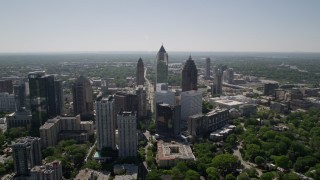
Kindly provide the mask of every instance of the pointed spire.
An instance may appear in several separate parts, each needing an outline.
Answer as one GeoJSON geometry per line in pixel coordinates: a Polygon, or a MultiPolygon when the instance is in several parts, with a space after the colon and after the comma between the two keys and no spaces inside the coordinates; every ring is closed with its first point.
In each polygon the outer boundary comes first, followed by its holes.
{"type": "Polygon", "coordinates": [[[163,43],[159,51],[159,52],[163,52],[166,53],[166,51],[164,47],[163,48],[163,43]]]}

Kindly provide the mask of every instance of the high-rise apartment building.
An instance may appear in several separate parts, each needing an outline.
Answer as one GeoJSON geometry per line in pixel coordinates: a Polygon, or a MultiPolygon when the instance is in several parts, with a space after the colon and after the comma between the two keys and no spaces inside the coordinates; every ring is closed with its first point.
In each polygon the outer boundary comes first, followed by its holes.
{"type": "Polygon", "coordinates": [[[95,104],[96,114],[96,119],[97,139],[97,148],[99,151],[103,149],[101,148],[107,147],[111,147],[109,148],[115,149],[116,145],[115,140],[116,118],[115,107],[114,97],[112,96],[107,97],[109,98],[104,98],[100,97],[96,100],[95,104]]]}
{"type": "Polygon", "coordinates": [[[132,157],[136,156],[137,152],[137,141],[138,143],[137,135],[137,131],[136,116],[134,112],[123,111],[117,114],[118,133],[119,139],[119,157],[123,158],[128,157],[132,157]]]}
{"type": "Polygon", "coordinates": [[[144,66],[143,62],[141,58],[140,57],[137,64],[136,77],[136,85],[144,85],[145,81],[144,72],[144,66]]]}
{"type": "Polygon", "coordinates": [[[60,80],[56,80],[54,81],[55,85],[55,89],[56,101],[56,105],[57,115],[63,115],[64,113],[64,99],[63,94],[62,81],[60,80]]]}
{"type": "Polygon", "coordinates": [[[37,165],[41,165],[42,163],[41,151],[40,138],[34,137],[23,137],[16,139],[12,146],[13,152],[14,169],[15,169],[16,176],[28,176],[30,173],[30,169],[37,165]]]}
{"type": "Polygon", "coordinates": [[[202,92],[198,91],[186,91],[181,93],[181,128],[183,128],[187,127],[187,121],[189,116],[197,114],[202,113],[202,92]]]}
{"type": "Polygon", "coordinates": [[[170,105],[173,106],[177,103],[174,102],[176,102],[175,97],[175,93],[171,91],[158,91],[154,92],[154,101],[155,105],[158,103],[165,103],[170,105]]]}
{"type": "Polygon", "coordinates": [[[37,136],[39,135],[39,127],[49,118],[55,117],[57,115],[55,85],[54,80],[54,76],[52,75],[46,75],[44,71],[40,71],[36,72],[32,72],[28,74],[29,82],[30,104],[32,115],[31,131],[32,135],[37,136]]]}
{"type": "MultiPolygon", "coordinates": [[[[157,84],[163,84],[161,83],[168,84],[168,55],[162,44],[160,49],[157,54],[156,61],[156,79],[155,88],[157,84]]],[[[162,87],[166,88],[166,86],[164,86],[162,87]]],[[[164,90],[168,90],[166,89],[161,89],[164,90]]]]}
{"type": "Polygon", "coordinates": [[[208,56],[206,59],[206,70],[205,77],[206,79],[210,79],[211,71],[211,60],[208,56]]]}
{"type": "Polygon", "coordinates": [[[197,90],[197,84],[198,72],[195,64],[190,55],[189,58],[186,62],[183,68],[182,73],[182,85],[181,83],[182,92],[187,91],[193,90],[197,90]]]}
{"type": "Polygon", "coordinates": [[[73,97],[73,108],[74,114],[75,116],[79,114],[80,114],[81,118],[87,120],[92,118],[93,114],[93,92],[91,84],[89,80],[83,76],[80,76],[74,83],[72,87],[73,97]]]}
{"type": "Polygon", "coordinates": [[[234,72],[233,68],[229,68],[225,71],[226,73],[226,77],[225,82],[230,83],[228,84],[233,84],[234,78],[234,72]]]}
{"type": "Polygon", "coordinates": [[[147,116],[147,99],[146,88],[144,86],[140,85],[136,87],[136,93],[138,101],[138,103],[137,114],[138,118],[145,117],[147,116]]]}

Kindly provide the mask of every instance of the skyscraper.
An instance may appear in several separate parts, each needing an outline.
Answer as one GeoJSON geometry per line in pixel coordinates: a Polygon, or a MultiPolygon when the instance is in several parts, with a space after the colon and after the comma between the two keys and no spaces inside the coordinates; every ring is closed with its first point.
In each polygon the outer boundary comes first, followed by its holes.
{"type": "Polygon", "coordinates": [[[63,94],[62,81],[60,80],[56,80],[54,81],[55,85],[55,89],[56,101],[56,105],[57,115],[63,115],[64,111],[64,101],[63,94]]]}
{"type": "Polygon", "coordinates": [[[31,135],[35,136],[39,136],[39,127],[48,119],[56,116],[57,115],[56,104],[56,98],[55,89],[54,76],[52,75],[45,75],[45,71],[38,71],[36,72],[32,72],[28,74],[29,82],[30,104],[32,115],[31,131],[31,135]]]}
{"type": "Polygon", "coordinates": [[[189,58],[186,62],[183,68],[182,73],[182,82],[181,89],[182,87],[182,92],[187,91],[193,90],[197,90],[197,80],[198,72],[195,64],[190,55],[189,58]]]}
{"type": "Polygon", "coordinates": [[[136,77],[136,85],[144,85],[145,81],[144,74],[144,66],[143,62],[141,58],[140,57],[137,64],[136,77]]]}
{"type": "Polygon", "coordinates": [[[20,111],[21,111],[23,106],[24,108],[26,104],[25,105],[26,95],[26,87],[24,81],[23,81],[19,82],[19,84],[15,85],[14,85],[13,89],[14,87],[14,93],[16,105],[17,110],[20,111]]]}
{"type": "Polygon", "coordinates": [[[6,93],[12,94],[13,92],[13,84],[12,80],[0,80],[0,92],[8,92],[6,93]]]}
{"type": "Polygon", "coordinates": [[[73,96],[73,108],[74,114],[75,116],[79,114],[80,114],[81,118],[84,119],[89,119],[92,117],[93,113],[93,92],[91,84],[89,80],[83,76],[80,76],[74,83],[72,88],[73,96]]]}
{"type": "Polygon", "coordinates": [[[147,115],[147,101],[146,88],[144,86],[140,85],[136,87],[136,93],[138,101],[137,115],[139,118],[144,117],[148,116],[147,115]]]}
{"type": "Polygon", "coordinates": [[[123,111],[119,113],[118,112],[117,119],[119,138],[119,157],[123,158],[128,157],[132,157],[136,156],[137,152],[137,141],[138,143],[137,135],[137,131],[136,126],[137,128],[136,121],[136,116],[134,112],[123,111]]]}
{"type": "Polygon", "coordinates": [[[97,126],[96,124],[97,134],[97,148],[99,151],[103,149],[101,148],[107,147],[111,147],[109,148],[115,149],[115,137],[116,119],[114,97],[112,96],[107,97],[109,98],[104,98],[100,97],[96,100],[95,104],[96,108],[96,120],[97,126]]]}
{"type": "MultiPolygon", "coordinates": [[[[167,86],[168,80],[168,55],[162,44],[160,49],[157,54],[156,61],[156,84],[154,85],[161,84],[166,84],[167,86]]],[[[164,86],[162,87],[166,88],[161,90],[165,90],[168,88],[164,86]]]]}
{"type": "Polygon", "coordinates": [[[213,92],[215,94],[222,94],[222,82],[223,72],[226,68],[225,66],[219,65],[215,67],[215,73],[214,71],[215,75],[214,79],[213,92]]]}
{"type": "Polygon", "coordinates": [[[42,163],[41,150],[40,142],[40,138],[34,137],[22,137],[17,139],[16,139],[14,144],[12,145],[13,153],[14,168],[15,170],[16,176],[28,176],[31,168],[37,165],[41,165],[42,163]]]}
{"type": "Polygon", "coordinates": [[[114,94],[115,102],[115,110],[116,114],[120,112],[121,110],[124,111],[132,111],[136,112],[138,109],[138,98],[136,94],[133,94],[133,92],[118,92],[114,94]]]}
{"type": "Polygon", "coordinates": [[[211,60],[208,56],[206,59],[206,72],[205,77],[206,79],[210,79],[211,64],[211,60]]]}

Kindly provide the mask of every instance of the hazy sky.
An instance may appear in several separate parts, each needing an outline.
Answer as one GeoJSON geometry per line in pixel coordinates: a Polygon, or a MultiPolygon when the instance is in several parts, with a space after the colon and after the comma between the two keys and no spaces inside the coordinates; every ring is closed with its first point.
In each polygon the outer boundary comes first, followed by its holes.
{"type": "Polygon", "coordinates": [[[167,51],[283,51],[291,52],[296,51],[320,52],[320,0],[196,0],[116,0],[112,1],[76,0],[56,0],[52,1],[36,0],[0,0],[0,52],[48,52],[71,51],[157,51],[163,43],[167,51]]]}

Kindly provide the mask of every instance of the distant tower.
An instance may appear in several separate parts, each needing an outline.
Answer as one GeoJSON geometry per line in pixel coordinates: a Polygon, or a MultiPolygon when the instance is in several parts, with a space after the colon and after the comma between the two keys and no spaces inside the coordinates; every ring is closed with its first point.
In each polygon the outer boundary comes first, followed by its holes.
{"type": "Polygon", "coordinates": [[[208,58],[206,58],[206,72],[205,77],[206,79],[210,79],[211,64],[211,60],[208,56],[208,58]]]}
{"type": "Polygon", "coordinates": [[[234,72],[233,68],[228,68],[226,71],[226,82],[230,84],[233,84],[234,76],[234,72]]]}
{"type": "Polygon", "coordinates": [[[187,91],[193,90],[197,90],[197,80],[198,72],[195,64],[190,55],[189,58],[186,62],[183,68],[182,73],[182,82],[181,89],[182,87],[182,92],[187,91]]]}
{"type": "Polygon", "coordinates": [[[22,108],[25,107],[26,103],[25,104],[26,96],[26,88],[25,83],[23,80],[21,81],[16,85],[14,85],[14,93],[16,105],[16,107],[18,111],[22,111],[22,108]]]}
{"type": "Polygon", "coordinates": [[[124,112],[120,112],[117,116],[118,131],[119,137],[119,157],[123,158],[128,157],[135,157],[137,153],[137,141],[138,143],[137,135],[137,131],[136,126],[137,128],[136,121],[136,116],[134,112],[130,112],[122,111],[124,112]]]}
{"type": "Polygon", "coordinates": [[[214,79],[213,92],[215,94],[222,94],[222,82],[223,72],[225,69],[225,67],[221,65],[219,65],[215,67],[215,75],[214,79]]]}
{"type": "Polygon", "coordinates": [[[140,57],[137,64],[136,79],[136,85],[144,85],[145,81],[144,74],[144,66],[143,62],[141,58],[140,57]]]}
{"type": "Polygon", "coordinates": [[[93,92],[92,87],[89,80],[83,76],[80,76],[74,83],[72,88],[73,96],[73,106],[74,116],[78,115],[79,113],[81,116],[81,118],[88,119],[89,119],[92,117],[93,113],[93,92]]]}
{"type": "MultiPolygon", "coordinates": [[[[168,55],[162,44],[162,46],[157,54],[156,63],[156,84],[154,85],[161,84],[168,84],[168,55]]],[[[167,87],[165,86],[161,86],[165,89],[161,89],[163,90],[167,90],[167,87]]]]}
{"type": "Polygon", "coordinates": [[[64,99],[63,94],[62,81],[60,80],[56,80],[55,82],[54,80],[55,86],[56,101],[56,105],[57,115],[63,115],[64,113],[64,99]]]}
{"type": "Polygon", "coordinates": [[[96,110],[96,121],[97,127],[96,125],[97,133],[97,148],[100,152],[101,151],[103,147],[109,147],[113,149],[115,149],[115,138],[116,118],[114,98],[113,96],[109,96],[108,98],[100,98],[95,102],[96,110]]]}
{"type": "Polygon", "coordinates": [[[42,165],[41,149],[40,142],[40,138],[34,137],[22,137],[17,139],[16,139],[14,144],[12,145],[13,153],[14,168],[15,170],[16,176],[20,176],[23,179],[21,176],[28,176],[31,168],[37,165],[42,165]]]}

